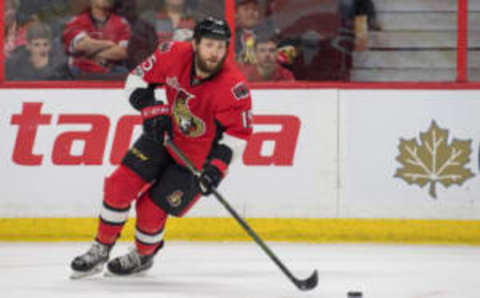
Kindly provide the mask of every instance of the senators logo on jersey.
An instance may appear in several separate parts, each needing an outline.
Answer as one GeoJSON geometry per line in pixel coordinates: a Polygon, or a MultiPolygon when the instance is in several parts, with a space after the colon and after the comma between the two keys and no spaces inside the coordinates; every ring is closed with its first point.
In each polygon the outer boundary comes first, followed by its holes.
{"type": "Polygon", "coordinates": [[[187,136],[192,137],[199,137],[205,133],[205,124],[203,120],[193,114],[190,110],[188,103],[192,96],[182,89],[178,89],[178,92],[175,99],[173,106],[173,111],[174,119],[181,132],[187,136]]]}
{"type": "Polygon", "coordinates": [[[174,192],[167,197],[167,200],[171,207],[175,208],[181,205],[182,203],[183,192],[179,190],[178,190],[174,192]]]}

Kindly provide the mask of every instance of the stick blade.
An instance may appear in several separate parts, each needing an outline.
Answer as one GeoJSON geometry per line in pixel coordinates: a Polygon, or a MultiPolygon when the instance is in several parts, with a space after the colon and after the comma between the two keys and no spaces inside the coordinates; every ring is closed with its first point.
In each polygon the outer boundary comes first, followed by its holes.
{"type": "Polygon", "coordinates": [[[314,289],[317,286],[318,282],[318,273],[316,269],[309,278],[302,280],[296,280],[295,285],[296,283],[297,288],[303,291],[306,291],[314,289]]]}

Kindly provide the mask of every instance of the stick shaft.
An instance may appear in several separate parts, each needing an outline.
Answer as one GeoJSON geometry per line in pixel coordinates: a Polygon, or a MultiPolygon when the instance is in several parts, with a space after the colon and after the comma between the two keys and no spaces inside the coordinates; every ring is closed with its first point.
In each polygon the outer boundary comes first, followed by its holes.
{"type": "Polygon", "coordinates": [[[274,253],[266,244],[244,220],[238,214],[230,205],[220,194],[216,189],[213,189],[212,192],[216,198],[227,210],[237,221],[262,249],[270,258],[282,271],[290,280],[296,284],[296,279],[284,264],[280,260],[274,253]]]}
{"type": "MultiPolygon", "coordinates": [[[[270,258],[281,270],[296,286],[297,284],[297,280],[290,271],[264,242],[245,221],[245,220],[238,215],[238,214],[215,188],[213,188],[212,193],[216,198],[227,210],[244,229],[254,240],[270,258]]],[[[185,164],[192,172],[196,177],[200,177],[201,173],[187,157],[176,146],[169,138],[165,138],[165,145],[173,151],[185,164]]]]}

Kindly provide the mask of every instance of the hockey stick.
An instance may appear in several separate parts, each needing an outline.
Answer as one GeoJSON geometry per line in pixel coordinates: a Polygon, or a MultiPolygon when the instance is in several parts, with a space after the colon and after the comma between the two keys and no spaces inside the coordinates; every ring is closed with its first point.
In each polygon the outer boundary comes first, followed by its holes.
{"type": "MultiPolygon", "coordinates": [[[[295,285],[299,289],[304,291],[314,289],[318,282],[318,273],[316,269],[307,279],[300,279],[296,278],[284,264],[280,260],[264,242],[245,221],[238,214],[223,197],[213,186],[212,189],[212,193],[216,198],[228,211],[263,250],[270,258],[295,285]]],[[[195,177],[200,178],[201,173],[194,165],[172,141],[166,134],[165,139],[165,146],[171,149],[185,164],[193,174],[195,177]]]]}

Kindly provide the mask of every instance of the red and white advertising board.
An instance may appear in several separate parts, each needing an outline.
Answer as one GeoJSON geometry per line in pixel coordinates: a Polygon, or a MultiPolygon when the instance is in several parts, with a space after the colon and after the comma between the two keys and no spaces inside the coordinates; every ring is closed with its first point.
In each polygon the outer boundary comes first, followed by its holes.
{"type": "MultiPolygon", "coordinates": [[[[0,175],[3,196],[0,202],[0,217],[67,217],[96,216],[102,197],[103,180],[119,162],[130,144],[141,131],[140,119],[124,98],[122,90],[78,89],[9,89],[0,91],[0,134],[3,138],[0,153],[2,168],[0,175]]],[[[337,90],[254,90],[253,95],[254,133],[239,164],[232,166],[229,176],[219,189],[244,216],[255,217],[335,217],[337,210],[337,141],[338,111],[337,90]]],[[[225,212],[213,198],[204,198],[191,211],[190,216],[226,216],[225,212]]]]}

